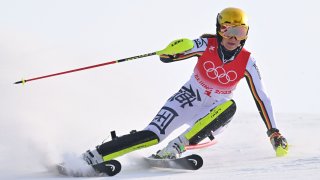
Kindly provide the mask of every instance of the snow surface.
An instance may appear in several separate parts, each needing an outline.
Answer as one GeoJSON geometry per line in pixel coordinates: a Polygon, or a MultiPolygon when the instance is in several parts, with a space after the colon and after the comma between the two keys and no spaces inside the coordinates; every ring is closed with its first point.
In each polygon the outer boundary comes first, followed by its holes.
{"type": "MultiPolygon", "coordinates": [[[[45,179],[71,179],[56,174],[48,170],[53,164],[78,155],[108,139],[109,131],[116,130],[119,135],[144,128],[164,104],[165,100],[178,90],[189,78],[195,64],[195,58],[181,62],[166,64],[159,61],[158,57],[150,57],[128,62],[31,82],[24,85],[12,85],[16,81],[31,78],[155,51],[165,47],[171,41],[178,38],[197,38],[203,33],[214,33],[216,14],[224,8],[230,6],[243,8],[249,14],[250,32],[245,47],[251,51],[259,64],[259,68],[272,101],[279,128],[290,144],[288,157],[277,158],[266,135],[266,129],[259,115],[251,94],[245,81],[240,82],[234,97],[238,110],[228,129],[217,137],[218,143],[210,148],[194,152],[203,156],[204,166],[200,170],[192,172],[149,169],[142,161],[142,156],[147,156],[164,146],[166,142],[119,158],[123,165],[123,171],[112,179],[237,179],[241,180],[254,179],[320,179],[320,118],[319,109],[320,95],[319,70],[320,62],[314,52],[318,52],[320,39],[316,13],[319,8],[320,1],[310,0],[280,0],[257,1],[248,0],[226,1],[163,0],[159,1],[141,0],[118,0],[114,1],[102,0],[31,0],[25,1],[12,0],[0,2],[0,179],[45,179]]],[[[104,176],[93,179],[106,179],[104,176]]]]}
{"type": "MultiPolygon", "coordinates": [[[[123,165],[123,170],[117,175],[111,178],[116,179],[181,179],[260,179],[320,179],[320,144],[316,140],[320,135],[319,130],[320,126],[319,124],[320,116],[312,115],[303,115],[283,114],[279,115],[279,125],[286,127],[284,132],[290,145],[289,155],[285,157],[277,158],[264,132],[258,115],[242,114],[235,116],[232,122],[224,132],[217,137],[218,143],[213,146],[206,149],[191,151],[201,155],[204,160],[204,166],[199,170],[191,172],[187,171],[179,171],[150,168],[143,162],[142,157],[152,152],[152,150],[160,147],[141,150],[119,158],[123,165]]],[[[64,177],[57,174],[52,171],[48,171],[45,166],[51,163],[40,164],[48,160],[38,154],[34,154],[27,158],[28,163],[2,162],[0,179],[69,179],[68,177],[64,177]]],[[[98,177],[94,179],[103,179],[107,177],[98,177]]],[[[90,179],[88,178],[76,178],[79,179],[90,179]]],[[[42,152],[44,155],[49,152],[42,152]]],[[[9,160],[10,156],[5,158],[9,160]]],[[[47,158],[51,155],[47,154],[47,158]]]]}

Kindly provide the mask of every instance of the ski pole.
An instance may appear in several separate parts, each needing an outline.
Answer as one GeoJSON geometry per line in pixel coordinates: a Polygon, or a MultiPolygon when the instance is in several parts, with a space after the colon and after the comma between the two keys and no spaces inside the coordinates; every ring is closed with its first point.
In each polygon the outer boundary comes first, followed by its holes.
{"type": "Polygon", "coordinates": [[[57,76],[61,75],[75,72],[94,68],[109,65],[128,61],[142,58],[155,55],[167,54],[170,55],[176,54],[180,52],[185,52],[183,51],[189,50],[193,48],[193,41],[192,41],[188,39],[179,39],[170,43],[165,49],[158,51],[150,53],[135,56],[113,61],[103,63],[84,67],[79,68],[61,72],[56,73],[37,77],[28,79],[24,79],[20,81],[15,82],[14,84],[24,84],[31,81],[42,79],[50,77],[57,76]]]}
{"type": "Polygon", "coordinates": [[[83,67],[66,71],[56,73],[47,75],[24,80],[24,79],[20,81],[15,82],[14,84],[20,84],[20,83],[24,84],[24,83],[32,81],[46,78],[70,73],[84,70],[89,69],[95,68],[97,67],[109,65],[117,63],[119,63],[132,60],[146,57],[156,55],[156,52],[152,52],[154,53],[149,53],[132,57],[122,59],[108,62],[94,65],[83,67]]]}

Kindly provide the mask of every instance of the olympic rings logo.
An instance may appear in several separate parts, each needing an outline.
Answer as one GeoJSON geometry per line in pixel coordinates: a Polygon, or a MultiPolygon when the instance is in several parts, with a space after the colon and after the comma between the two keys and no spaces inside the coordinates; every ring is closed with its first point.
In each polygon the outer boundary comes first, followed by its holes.
{"type": "Polygon", "coordinates": [[[211,79],[216,79],[222,84],[227,84],[231,82],[236,80],[237,78],[237,73],[233,70],[231,70],[227,72],[226,71],[222,66],[215,67],[215,65],[214,63],[210,61],[206,61],[203,65],[204,69],[206,72],[207,76],[211,79]]]}

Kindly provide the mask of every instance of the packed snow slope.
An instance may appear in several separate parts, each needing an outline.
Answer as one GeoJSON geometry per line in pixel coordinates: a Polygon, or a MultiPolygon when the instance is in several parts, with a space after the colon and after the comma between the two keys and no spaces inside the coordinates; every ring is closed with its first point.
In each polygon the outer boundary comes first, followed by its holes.
{"type": "MultiPolygon", "coordinates": [[[[237,112],[227,130],[215,138],[219,143],[209,148],[187,153],[198,153],[204,158],[204,165],[200,170],[192,172],[151,169],[144,164],[142,157],[147,156],[165,146],[168,139],[163,143],[119,158],[123,166],[123,171],[112,179],[235,179],[239,180],[258,179],[320,179],[320,131],[319,94],[320,90],[319,73],[320,62],[315,52],[319,51],[319,35],[320,23],[317,23],[320,1],[308,0],[299,1],[283,0],[254,1],[250,0],[225,1],[163,0],[159,1],[141,0],[120,0],[112,1],[90,0],[25,0],[0,1],[0,179],[70,179],[56,174],[46,168],[53,164],[63,161],[63,157],[76,156],[108,139],[109,131],[116,130],[118,135],[129,133],[132,129],[141,130],[151,121],[168,98],[178,91],[189,78],[196,62],[196,57],[174,63],[163,63],[155,56],[127,62],[30,82],[23,85],[13,85],[16,81],[106,62],[160,50],[167,46],[169,42],[179,38],[195,39],[204,33],[215,33],[216,16],[218,12],[227,7],[239,7],[245,10],[249,17],[250,31],[245,46],[255,58],[273,105],[278,127],[290,144],[288,157],[277,158],[267,137],[265,127],[259,115],[250,91],[245,81],[240,82],[234,95],[234,99],[237,104],[237,112]]],[[[179,132],[175,132],[170,138],[174,138],[179,132]]]]}
{"type": "MultiPolygon", "coordinates": [[[[144,163],[143,158],[162,146],[161,145],[130,154],[118,159],[123,163],[123,170],[112,179],[162,179],[166,178],[173,179],[260,179],[319,179],[320,175],[320,144],[315,139],[320,136],[319,130],[320,126],[319,124],[320,116],[316,115],[296,114],[283,114],[279,115],[279,124],[285,129],[283,132],[286,136],[290,145],[290,151],[287,157],[277,158],[265,134],[258,115],[240,114],[235,116],[232,122],[226,130],[217,137],[218,143],[213,146],[206,149],[190,151],[185,153],[196,153],[201,155],[204,160],[204,166],[199,170],[190,172],[158,169],[153,169],[149,167],[144,163]]],[[[1,166],[0,179],[61,179],[68,178],[59,175],[52,171],[48,171],[46,166],[59,160],[59,153],[47,151],[42,147],[35,149],[36,145],[29,143],[32,141],[27,141],[17,144],[18,139],[12,138],[4,144],[2,139],[2,147],[13,146],[17,145],[15,151],[2,151],[6,156],[2,158],[1,166]]],[[[98,177],[97,179],[103,179],[106,177],[98,177]]],[[[90,179],[88,178],[76,178],[79,179],[90,179]]],[[[63,154],[68,152],[59,152],[63,154]]]]}

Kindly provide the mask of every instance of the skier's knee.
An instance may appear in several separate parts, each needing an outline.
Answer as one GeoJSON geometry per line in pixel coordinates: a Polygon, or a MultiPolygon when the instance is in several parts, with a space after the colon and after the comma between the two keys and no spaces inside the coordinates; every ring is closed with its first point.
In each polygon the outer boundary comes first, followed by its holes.
{"type": "Polygon", "coordinates": [[[189,140],[189,144],[197,144],[201,141],[207,137],[208,137],[213,140],[212,132],[213,132],[229,123],[231,120],[236,111],[236,105],[234,101],[233,100],[229,100],[213,109],[205,116],[197,121],[194,125],[189,131],[185,133],[185,137],[189,140]]]}
{"type": "Polygon", "coordinates": [[[102,155],[104,161],[110,160],[130,152],[140,149],[148,147],[159,143],[159,139],[158,137],[154,132],[146,130],[141,130],[143,131],[133,131],[129,134],[118,137],[114,134],[112,134],[112,140],[101,145],[97,147],[97,151],[102,155]]]}

